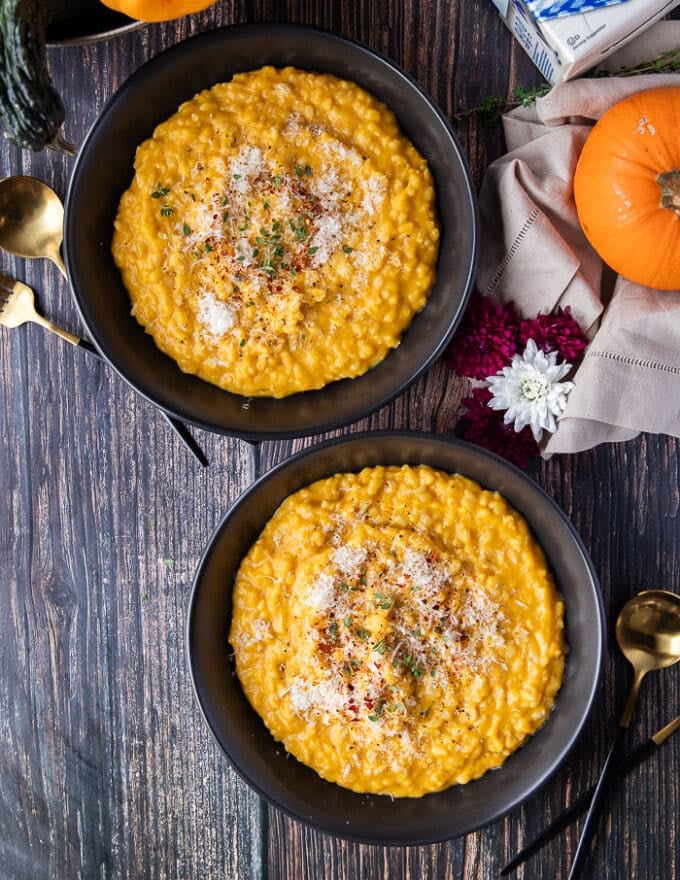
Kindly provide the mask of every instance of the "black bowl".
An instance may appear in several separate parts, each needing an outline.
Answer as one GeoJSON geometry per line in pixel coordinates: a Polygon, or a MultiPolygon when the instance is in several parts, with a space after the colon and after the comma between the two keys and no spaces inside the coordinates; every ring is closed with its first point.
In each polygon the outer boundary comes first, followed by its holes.
{"type": "Polygon", "coordinates": [[[449,123],[414,81],[390,61],[362,45],[327,32],[297,25],[262,24],[233,26],[200,34],[162,53],[133,74],[106,106],[79,151],[66,200],[65,231],[65,261],[81,317],[102,354],[131,386],[172,415],[214,431],[252,439],[298,436],[327,430],[362,418],[400,394],[442,354],[464,311],[473,280],[477,247],[476,202],[464,156],[449,123]],[[400,344],[383,362],[359,378],[335,382],[318,391],[307,392],[282,399],[240,397],[180,371],[174,361],[162,353],[130,314],[130,300],[111,255],[112,226],[121,194],[131,183],[136,147],[184,101],[202,89],[229,79],[236,72],[268,65],[291,65],[349,78],[379,98],[395,112],[402,129],[428,161],[435,180],[441,240],[436,280],[425,308],[416,316],[400,344]]]}
{"type": "Polygon", "coordinates": [[[106,40],[141,27],[144,22],[137,21],[104,6],[100,3],[90,3],[85,10],[82,3],[73,3],[73,14],[64,14],[48,24],[46,35],[48,46],[60,46],[86,44],[106,40]]]}
{"type": "Polygon", "coordinates": [[[187,625],[187,652],[199,706],[216,739],[241,776],[261,795],[296,818],[339,836],[377,844],[415,845],[450,839],[484,826],[520,804],[548,779],[572,747],[588,714],[599,680],[605,641],[603,605],[596,575],[578,535],[555,503],[523,473],[496,456],[458,441],[417,433],[378,432],[358,434],[317,445],[285,461],[254,484],[227,513],[212,538],[198,568],[189,605],[187,625]],[[525,517],[543,549],[565,602],[568,654],[564,680],[554,709],[544,726],[501,767],[472,782],[418,798],[394,799],[385,796],[356,794],[324,779],[289,755],[276,743],[247,701],[238,682],[228,642],[232,584],[241,560],[283,498],[305,485],[338,472],[357,471],[366,466],[423,463],[448,472],[464,474],[489,489],[499,491],[525,517]]]}

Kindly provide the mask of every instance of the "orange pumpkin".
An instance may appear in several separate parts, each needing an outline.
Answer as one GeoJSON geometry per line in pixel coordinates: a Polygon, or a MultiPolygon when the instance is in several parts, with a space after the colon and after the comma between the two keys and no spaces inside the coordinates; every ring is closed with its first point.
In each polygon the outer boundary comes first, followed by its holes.
{"type": "Polygon", "coordinates": [[[212,5],[216,0],[100,0],[104,5],[126,15],[131,18],[143,21],[165,21],[181,17],[204,9],[212,5]]]}
{"type": "Polygon", "coordinates": [[[630,96],[611,107],[594,126],[587,139],[577,164],[574,181],[574,196],[580,224],[591,245],[611,268],[628,279],[649,287],[669,290],[680,289],[680,85],[650,89],[630,96]]]}

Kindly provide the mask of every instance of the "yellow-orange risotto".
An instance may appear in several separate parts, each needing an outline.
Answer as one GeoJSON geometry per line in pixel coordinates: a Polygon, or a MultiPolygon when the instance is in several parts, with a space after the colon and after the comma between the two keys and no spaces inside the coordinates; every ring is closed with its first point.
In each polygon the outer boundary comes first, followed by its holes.
{"type": "Polygon", "coordinates": [[[459,475],[450,475],[425,466],[373,467],[321,480],[285,499],[242,562],[235,581],[231,637],[237,673],[248,700],[286,750],[327,779],[353,790],[401,797],[421,795],[471,780],[498,766],[544,723],[554,704],[564,671],[563,605],[541,551],[523,518],[500,496],[459,475]]]}
{"type": "Polygon", "coordinates": [[[133,315],[180,368],[236,394],[281,397],[363,374],[396,347],[415,314],[423,307],[434,279],[439,240],[433,182],[426,162],[400,130],[392,112],[356,84],[324,74],[266,67],[219,84],[187,101],[137,149],[133,182],[122,197],[115,223],[113,255],[131,299],[133,315]]]}

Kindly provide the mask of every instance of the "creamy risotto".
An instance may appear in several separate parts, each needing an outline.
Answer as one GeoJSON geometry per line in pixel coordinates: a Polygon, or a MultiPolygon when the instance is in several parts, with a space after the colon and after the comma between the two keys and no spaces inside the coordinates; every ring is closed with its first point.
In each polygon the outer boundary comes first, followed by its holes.
{"type": "Polygon", "coordinates": [[[236,578],[230,640],[235,652],[236,670],[248,700],[286,750],[327,779],[353,790],[397,796],[417,796],[471,780],[498,766],[546,721],[562,681],[565,658],[563,606],[541,551],[522,517],[498,494],[487,491],[468,479],[420,466],[366,468],[358,474],[339,474],[294,493],[280,506],[242,562],[236,578]]]}
{"type": "Polygon", "coordinates": [[[113,254],[131,298],[133,315],[182,369],[237,394],[280,397],[362,374],[384,358],[425,303],[434,278],[439,239],[432,178],[424,159],[400,132],[393,113],[357,85],[328,75],[266,67],[217,85],[185,103],[137,149],[133,182],[120,201],[113,241],[113,254]]]}

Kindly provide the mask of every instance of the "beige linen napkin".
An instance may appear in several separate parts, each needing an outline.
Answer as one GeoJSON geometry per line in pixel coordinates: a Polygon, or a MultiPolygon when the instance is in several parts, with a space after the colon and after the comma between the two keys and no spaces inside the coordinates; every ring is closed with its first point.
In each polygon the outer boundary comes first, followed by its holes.
{"type": "MultiPolygon", "coordinates": [[[[631,93],[655,86],[680,85],[680,74],[578,79],[557,85],[532,107],[515,109],[503,117],[508,153],[488,167],[480,192],[481,244],[478,289],[499,302],[514,301],[524,318],[568,305],[591,341],[572,379],[576,383],[556,432],[547,439],[543,454],[577,452],[604,442],[627,440],[644,431],[680,436],[680,291],[654,291],[618,277],[610,298],[604,292],[602,263],[581,232],[573,202],[572,183],[576,162],[591,126],[610,106],[631,93]]],[[[609,70],[651,59],[670,48],[680,48],[680,22],[661,22],[625,48],[625,62],[613,56],[608,62],[609,70]]]]}

